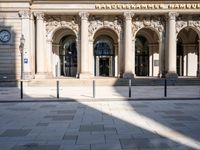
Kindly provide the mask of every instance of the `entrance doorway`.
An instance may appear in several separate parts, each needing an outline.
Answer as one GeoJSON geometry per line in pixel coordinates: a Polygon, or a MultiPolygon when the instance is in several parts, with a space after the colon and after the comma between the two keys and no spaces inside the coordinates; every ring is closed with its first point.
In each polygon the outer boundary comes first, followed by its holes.
{"type": "Polygon", "coordinates": [[[62,38],[60,44],[60,52],[59,50],[60,57],[61,73],[62,76],[75,77],[77,73],[77,51],[76,47],[75,36],[66,36],[62,38]]]}
{"type": "Polygon", "coordinates": [[[96,41],[94,45],[94,63],[95,63],[94,67],[95,73],[94,71],[95,76],[114,76],[115,70],[115,62],[114,47],[113,40],[108,36],[99,36],[96,41]]]}
{"type": "Polygon", "coordinates": [[[109,57],[104,57],[106,58],[100,58],[99,65],[99,71],[100,69],[99,75],[102,76],[109,76],[109,68],[110,70],[109,65],[109,57]]]}
{"type": "Polygon", "coordinates": [[[148,41],[142,36],[138,36],[140,37],[136,37],[136,48],[135,65],[135,72],[137,76],[149,76],[149,54],[148,41]]]}

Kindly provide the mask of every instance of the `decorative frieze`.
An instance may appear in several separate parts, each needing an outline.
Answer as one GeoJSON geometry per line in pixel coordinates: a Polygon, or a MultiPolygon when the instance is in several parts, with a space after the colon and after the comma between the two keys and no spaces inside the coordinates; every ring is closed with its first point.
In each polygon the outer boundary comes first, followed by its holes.
{"type": "Polygon", "coordinates": [[[47,34],[57,28],[64,27],[68,28],[75,32],[77,35],[78,33],[79,28],[78,23],[78,21],[76,17],[72,16],[45,16],[46,29],[47,33],[47,34]]]}
{"type": "Polygon", "coordinates": [[[101,28],[108,28],[112,29],[118,33],[118,35],[120,35],[122,26],[122,19],[116,16],[91,16],[90,20],[89,29],[89,36],[91,36],[95,34],[95,32],[101,28]]]}

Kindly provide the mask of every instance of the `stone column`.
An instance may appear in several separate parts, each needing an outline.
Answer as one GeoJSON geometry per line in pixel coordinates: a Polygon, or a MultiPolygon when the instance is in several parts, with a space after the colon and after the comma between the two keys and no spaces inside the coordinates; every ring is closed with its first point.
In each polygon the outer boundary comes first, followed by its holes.
{"type": "Polygon", "coordinates": [[[81,18],[81,59],[80,78],[88,78],[90,76],[89,69],[89,59],[92,59],[90,58],[89,58],[88,41],[89,37],[88,39],[88,21],[89,13],[85,12],[80,12],[79,15],[81,18]]]}
{"type": "Polygon", "coordinates": [[[36,48],[37,54],[36,59],[37,63],[36,70],[36,76],[37,74],[36,78],[44,78],[46,72],[45,61],[44,44],[44,13],[40,12],[36,13],[35,12],[36,20],[36,48]]]}
{"type": "Polygon", "coordinates": [[[169,19],[168,17],[169,26],[169,30],[168,30],[169,32],[168,49],[169,47],[168,52],[168,72],[166,76],[168,78],[177,78],[178,76],[176,70],[177,61],[176,60],[177,48],[176,50],[177,45],[176,40],[176,17],[178,14],[174,12],[170,12],[168,15],[169,19]]]}
{"type": "Polygon", "coordinates": [[[125,22],[124,31],[124,51],[125,53],[124,58],[124,62],[125,62],[123,78],[130,78],[134,77],[133,73],[132,69],[133,71],[132,58],[132,18],[133,14],[129,12],[125,12],[124,15],[125,22]]]}
{"type": "Polygon", "coordinates": [[[28,11],[19,11],[19,15],[21,18],[21,34],[24,36],[25,40],[23,52],[23,79],[28,80],[26,79],[30,79],[32,78],[31,75],[31,51],[30,47],[31,49],[30,33],[30,19],[31,15],[30,11],[26,10],[28,11]]]}

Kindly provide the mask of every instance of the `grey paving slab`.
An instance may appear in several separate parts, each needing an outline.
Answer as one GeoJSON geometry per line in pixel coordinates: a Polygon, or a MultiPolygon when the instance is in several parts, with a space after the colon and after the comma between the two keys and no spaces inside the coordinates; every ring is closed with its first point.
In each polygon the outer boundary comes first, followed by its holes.
{"type": "Polygon", "coordinates": [[[0,135],[0,137],[22,137],[28,135],[30,133],[31,129],[8,129],[0,135]]]}
{"type": "Polygon", "coordinates": [[[29,143],[31,144],[21,145],[17,145],[11,148],[11,150],[59,150],[59,147],[61,146],[57,145],[39,145],[35,143],[29,143]]]}
{"type": "Polygon", "coordinates": [[[77,140],[76,144],[87,144],[85,145],[90,144],[105,144],[105,139],[104,135],[79,135],[77,140]]]}

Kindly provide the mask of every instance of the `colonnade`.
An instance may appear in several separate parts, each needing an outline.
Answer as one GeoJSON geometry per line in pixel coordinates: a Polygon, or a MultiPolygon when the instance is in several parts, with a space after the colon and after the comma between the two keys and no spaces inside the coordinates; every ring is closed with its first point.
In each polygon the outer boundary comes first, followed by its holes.
{"type": "MultiPolygon", "coordinates": [[[[164,42],[164,39],[160,39],[158,42],[159,46],[159,75],[163,74],[164,71],[164,59],[168,59],[165,63],[167,63],[167,76],[171,76],[175,77],[177,76],[176,69],[176,41],[177,43],[176,36],[176,18],[178,14],[175,12],[169,12],[168,15],[168,29],[164,32],[168,31],[168,36],[166,37],[168,42],[164,42]],[[164,56],[164,50],[168,52],[168,57],[164,56]],[[168,44],[164,48],[164,43],[168,44]]],[[[124,40],[122,41],[124,46],[124,66],[123,78],[132,78],[135,74],[135,46],[133,45],[134,41],[132,29],[132,19],[134,15],[132,12],[124,12],[123,17],[124,15],[124,28],[123,30],[124,40]]],[[[47,75],[49,70],[46,67],[45,62],[51,62],[51,58],[47,57],[45,44],[45,30],[44,17],[44,13],[39,12],[34,14],[36,18],[36,28],[35,26],[36,34],[36,60],[35,64],[36,72],[36,76],[42,77],[47,75]]],[[[89,22],[88,19],[90,14],[87,12],[79,12],[80,20],[80,53],[81,51],[80,58],[81,60],[79,73],[81,78],[85,78],[90,77],[89,65],[89,54],[88,49],[89,39],[88,26],[89,22]]],[[[21,13],[22,25],[22,33],[26,40],[25,51],[29,60],[32,60],[30,53],[27,49],[31,49],[30,44],[31,43],[30,39],[30,35],[31,29],[29,23],[29,15],[25,15],[21,13]]],[[[30,75],[32,70],[31,65],[24,65],[24,72],[30,75]]],[[[200,67],[197,69],[200,70],[200,67]]]]}

